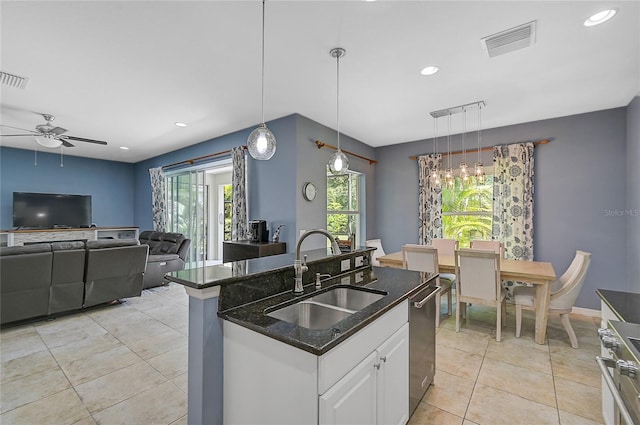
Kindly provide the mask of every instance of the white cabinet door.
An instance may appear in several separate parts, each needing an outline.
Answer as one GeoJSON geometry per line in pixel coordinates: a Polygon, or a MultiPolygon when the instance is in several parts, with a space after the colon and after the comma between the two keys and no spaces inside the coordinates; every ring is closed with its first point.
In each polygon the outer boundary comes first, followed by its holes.
{"type": "Polygon", "coordinates": [[[376,423],[376,375],[379,365],[378,354],[374,351],[319,398],[319,424],[335,424],[354,425],[358,424],[369,425],[376,423]]]}
{"type": "Polygon", "coordinates": [[[377,408],[378,424],[391,425],[403,425],[408,422],[409,396],[409,359],[408,322],[383,344],[377,349],[380,366],[378,373],[377,388],[377,408]]]}

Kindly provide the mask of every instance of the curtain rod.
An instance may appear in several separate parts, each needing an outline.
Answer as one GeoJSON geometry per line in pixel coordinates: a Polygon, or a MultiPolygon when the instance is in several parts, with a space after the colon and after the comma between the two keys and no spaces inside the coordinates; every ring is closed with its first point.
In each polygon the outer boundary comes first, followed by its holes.
{"type": "MultiPolygon", "coordinates": [[[[368,161],[370,165],[378,162],[377,160],[371,159],[360,155],[349,151],[344,149],[341,149],[341,151],[352,156],[368,161]]],[[[318,149],[325,147],[335,150],[338,150],[335,146],[328,144],[319,140],[316,140],[315,143],[318,149]]]]}
{"type": "MultiPolygon", "coordinates": [[[[214,157],[222,155],[231,153],[231,149],[222,151],[202,156],[189,159],[175,163],[167,165],[161,167],[163,170],[169,168],[182,165],[193,165],[195,162],[214,157]]],[[[247,149],[247,145],[242,145],[240,148],[247,149]]]]}
{"type": "MultiPolygon", "coordinates": [[[[552,141],[549,139],[544,139],[537,141],[533,142],[534,145],[542,145],[550,143],[552,141]]],[[[444,152],[440,154],[443,156],[461,154],[464,152],[460,150],[461,151],[455,151],[450,153],[444,152]]],[[[492,146],[488,147],[484,147],[479,150],[481,151],[485,151],[494,150],[492,149],[496,146],[492,146]]],[[[420,155],[413,155],[415,156],[410,156],[410,160],[414,160],[413,161],[417,160],[420,155]]],[[[479,151],[476,149],[469,149],[465,152],[469,153],[473,153],[479,151]]],[[[503,145],[495,145],[498,146],[505,146],[503,145]]],[[[426,154],[421,154],[424,155],[426,154]]]]}

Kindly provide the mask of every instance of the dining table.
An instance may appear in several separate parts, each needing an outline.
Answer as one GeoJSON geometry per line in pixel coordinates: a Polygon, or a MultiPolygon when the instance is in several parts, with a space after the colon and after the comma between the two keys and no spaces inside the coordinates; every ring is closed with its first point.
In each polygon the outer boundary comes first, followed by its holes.
{"type": "MultiPolygon", "coordinates": [[[[500,258],[500,276],[502,280],[506,280],[522,282],[533,284],[536,289],[535,322],[535,342],[539,344],[545,344],[548,315],[548,310],[551,292],[550,288],[552,282],[556,280],[556,274],[553,266],[550,262],[506,259],[500,258]]],[[[403,268],[403,257],[401,251],[377,257],[378,262],[384,267],[403,268]]],[[[451,255],[438,255],[438,261],[439,271],[443,273],[455,273],[455,256],[451,255]]]]}

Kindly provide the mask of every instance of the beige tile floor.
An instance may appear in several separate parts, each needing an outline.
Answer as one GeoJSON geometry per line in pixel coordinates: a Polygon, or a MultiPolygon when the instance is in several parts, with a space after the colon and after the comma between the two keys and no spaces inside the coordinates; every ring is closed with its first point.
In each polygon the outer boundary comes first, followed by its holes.
{"type": "Polygon", "coordinates": [[[596,331],[600,319],[572,314],[571,321],[579,341],[580,349],[573,349],[557,315],[549,317],[546,345],[534,343],[534,315],[524,313],[521,338],[515,338],[515,319],[513,306],[508,306],[507,324],[502,333],[502,342],[495,342],[495,309],[473,305],[468,311],[468,316],[459,333],[455,333],[455,316],[444,316],[436,335],[436,374],[434,382],[411,418],[409,425],[428,424],[459,425],[528,424],[581,425],[602,424],[600,376],[594,357],[600,354],[600,346],[596,331]]]}
{"type": "MultiPolygon", "coordinates": [[[[0,421],[2,425],[17,424],[76,425],[101,424],[186,424],[188,298],[180,285],[173,285],[145,290],[142,297],[128,299],[123,303],[63,317],[4,329],[0,333],[0,421]]],[[[594,357],[599,351],[596,319],[574,315],[572,321],[580,342],[580,350],[572,349],[557,317],[550,318],[547,345],[538,345],[533,342],[533,315],[524,316],[522,338],[514,338],[514,315],[511,307],[501,343],[495,341],[495,310],[473,305],[460,333],[455,333],[455,317],[444,317],[437,334],[437,369],[435,381],[410,421],[410,425],[425,424],[537,424],[587,425],[602,423],[600,411],[600,381],[594,357]]]]}

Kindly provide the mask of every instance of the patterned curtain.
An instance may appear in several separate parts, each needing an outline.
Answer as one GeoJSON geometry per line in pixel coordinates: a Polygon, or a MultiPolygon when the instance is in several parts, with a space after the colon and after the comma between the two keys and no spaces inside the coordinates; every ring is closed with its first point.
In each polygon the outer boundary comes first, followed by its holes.
{"type": "Polygon", "coordinates": [[[166,195],[165,178],[162,172],[162,168],[160,167],[149,169],[152,192],[152,207],[153,227],[154,231],[164,232],[166,229],[167,216],[166,212],[166,195]]]}
{"type": "MultiPolygon", "coordinates": [[[[528,142],[494,147],[494,167],[493,220],[492,239],[502,241],[504,245],[506,258],[521,260],[533,260],[533,238],[534,234],[533,221],[534,173],[534,143],[528,142]]],[[[508,296],[510,300],[514,282],[509,281],[504,283],[509,292],[508,296]]]]}
{"type": "Polygon", "coordinates": [[[440,168],[442,157],[441,153],[436,155],[424,155],[418,157],[419,183],[419,243],[428,245],[432,238],[442,238],[442,195],[441,188],[432,186],[429,176],[431,170],[440,168]]]}
{"type": "Polygon", "coordinates": [[[232,149],[232,162],[233,166],[232,183],[232,240],[242,240],[246,238],[247,228],[247,205],[246,182],[246,172],[245,147],[237,147],[232,149]]]}

